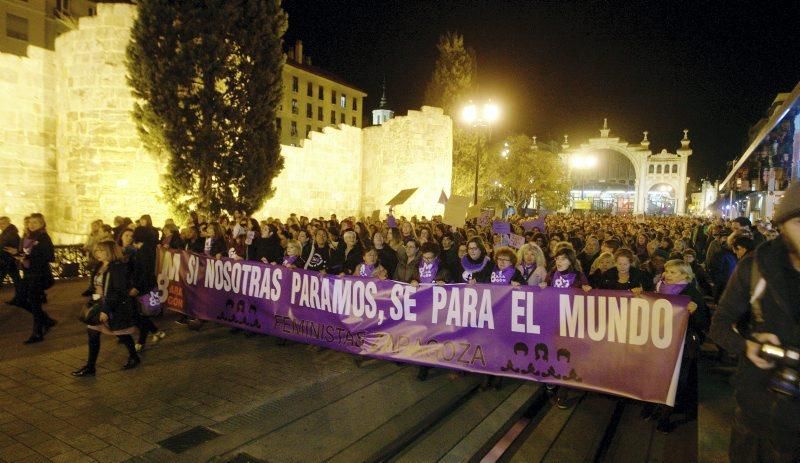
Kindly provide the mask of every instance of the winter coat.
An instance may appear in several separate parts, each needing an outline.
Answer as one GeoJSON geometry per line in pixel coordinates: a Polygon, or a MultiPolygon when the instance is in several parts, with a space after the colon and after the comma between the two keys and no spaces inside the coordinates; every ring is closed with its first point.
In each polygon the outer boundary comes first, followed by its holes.
{"type": "Polygon", "coordinates": [[[103,276],[103,286],[105,288],[105,293],[102,299],[101,311],[107,314],[109,318],[108,323],[109,329],[113,331],[122,330],[135,325],[135,307],[133,303],[133,299],[129,296],[129,292],[132,287],[128,262],[117,261],[109,264],[108,268],[103,276]]]}

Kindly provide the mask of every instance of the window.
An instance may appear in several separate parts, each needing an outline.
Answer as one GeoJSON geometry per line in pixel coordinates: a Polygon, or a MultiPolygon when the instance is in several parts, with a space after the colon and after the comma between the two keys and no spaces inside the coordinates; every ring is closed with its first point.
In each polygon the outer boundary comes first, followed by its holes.
{"type": "Polygon", "coordinates": [[[282,122],[281,118],[276,118],[276,128],[279,133],[281,132],[282,126],[282,122]]]}
{"type": "Polygon", "coordinates": [[[306,131],[305,135],[307,139],[308,138],[311,131],[311,125],[306,125],[306,131]]]}
{"type": "Polygon", "coordinates": [[[336,91],[332,90],[331,93],[331,102],[332,104],[336,104],[337,103],[336,96],[336,91]]]}
{"type": "Polygon", "coordinates": [[[358,98],[354,97],[352,100],[352,108],[353,110],[357,110],[358,108],[358,98]]]}
{"type": "Polygon", "coordinates": [[[336,114],[335,110],[331,110],[330,117],[331,124],[336,124],[336,114]]]}
{"type": "Polygon", "coordinates": [[[357,120],[355,116],[353,117],[352,118],[352,126],[357,126],[357,120]]]}
{"type": "Polygon", "coordinates": [[[346,95],[342,94],[340,100],[340,105],[342,108],[346,108],[346,95]]]}
{"type": "Polygon", "coordinates": [[[296,121],[291,121],[290,134],[293,137],[297,137],[298,134],[297,129],[297,125],[296,121]]]}
{"type": "Polygon", "coordinates": [[[652,165],[649,165],[648,173],[653,174],[655,169],[655,166],[651,164],[652,165]]]}
{"type": "Polygon", "coordinates": [[[678,172],[678,166],[677,164],[673,164],[672,167],[672,173],[674,174],[678,172]]]}
{"type": "Polygon", "coordinates": [[[657,174],[662,174],[662,166],[660,163],[657,167],[657,174]]]}
{"type": "Polygon", "coordinates": [[[317,118],[319,121],[323,121],[324,116],[323,115],[323,107],[319,105],[318,110],[317,118]]]}
{"type": "Polygon", "coordinates": [[[320,100],[324,100],[324,88],[321,84],[318,89],[318,99],[320,100]]]}
{"type": "Polygon", "coordinates": [[[6,16],[6,35],[11,38],[26,41],[28,40],[28,19],[8,13],[6,16]]]}
{"type": "Polygon", "coordinates": [[[292,99],[292,114],[298,114],[299,110],[298,107],[298,103],[296,99],[292,99]]]}
{"type": "Polygon", "coordinates": [[[299,90],[299,81],[298,77],[292,77],[292,91],[294,92],[298,92],[299,90]]]}
{"type": "Polygon", "coordinates": [[[307,87],[307,96],[312,97],[313,97],[313,84],[310,82],[308,82],[307,87]]]}
{"type": "Polygon", "coordinates": [[[340,115],[340,122],[341,124],[345,124],[345,115],[346,114],[342,113],[340,115]]]}
{"type": "Polygon", "coordinates": [[[311,118],[313,118],[313,107],[311,103],[307,103],[307,106],[306,117],[311,118]]]}

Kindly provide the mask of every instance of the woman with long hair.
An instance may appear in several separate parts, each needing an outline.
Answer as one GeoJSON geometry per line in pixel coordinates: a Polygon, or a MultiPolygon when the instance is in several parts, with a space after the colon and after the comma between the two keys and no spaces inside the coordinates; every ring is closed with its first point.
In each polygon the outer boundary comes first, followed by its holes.
{"type": "Polygon", "coordinates": [[[19,284],[23,294],[20,300],[21,307],[33,315],[33,331],[30,337],[26,340],[25,344],[37,343],[44,340],[44,336],[57,322],[51,318],[41,306],[46,300],[45,291],[53,285],[54,281],[50,265],[55,259],[54,249],[51,238],[47,232],[45,218],[41,213],[34,213],[28,218],[26,226],[27,231],[20,244],[20,249],[9,247],[3,249],[16,258],[24,276],[19,284]]]}
{"type": "Polygon", "coordinates": [[[114,242],[106,241],[97,244],[94,251],[96,259],[100,262],[100,266],[93,279],[93,285],[95,289],[93,300],[100,305],[99,324],[87,326],[89,352],[86,365],[71,374],[79,377],[94,376],[96,372],[96,363],[100,348],[100,333],[115,335],[128,350],[129,358],[123,369],[131,369],[139,366],[140,360],[137,354],[132,336],[134,329],[134,307],[129,293],[131,288],[128,264],[124,260],[121,250],[114,242]]]}
{"type": "Polygon", "coordinates": [[[544,254],[539,246],[531,242],[523,245],[518,252],[518,263],[517,268],[520,272],[527,285],[536,286],[545,281],[547,274],[546,262],[544,254]]]}

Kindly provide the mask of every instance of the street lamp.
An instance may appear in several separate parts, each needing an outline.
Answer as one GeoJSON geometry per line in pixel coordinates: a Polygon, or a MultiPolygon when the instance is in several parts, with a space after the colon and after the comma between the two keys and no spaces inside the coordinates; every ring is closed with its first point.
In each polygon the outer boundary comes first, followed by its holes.
{"type": "MultiPolygon", "coordinates": [[[[462,110],[461,114],[463,122],[474,128],[482,129],[489,128],[500,119],[500,109],[498,105],[489,100],[480,107],[470,101],[462,110]]],[[[479,172],[480,150],[480,139],[476,144],[476,160],[474,190],[474,205],[478,205],[478,190],[479,172]]]]}
{"type": "MultiPolygon", "coordinates": [[[[598,164],[598,159],[595,155],[579,154],[575,154],[570,157],[570,168],[578,170],[586,170],[595,168],[598,164]]],[[[583,199],[584,193],[585,181],[585,177],[582,173],[581,178],[581,199],[583,199]]]]}

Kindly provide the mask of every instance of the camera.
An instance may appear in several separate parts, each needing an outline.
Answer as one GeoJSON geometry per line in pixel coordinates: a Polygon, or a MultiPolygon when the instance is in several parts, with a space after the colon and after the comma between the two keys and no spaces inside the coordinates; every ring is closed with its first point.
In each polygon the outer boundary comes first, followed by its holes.
{"type": "Polygon", "coordinates": [[[769,382],[769,390],[777,393],[796,398],[800,397],[800,362],[800,349],[794,347],[784,346],[777,346],[769,344],[762,344],[758,354],[762,358],[776,363],[776,368],[769,382]]]}

